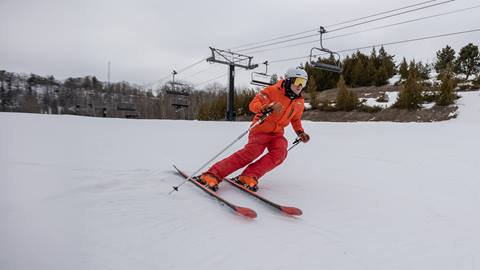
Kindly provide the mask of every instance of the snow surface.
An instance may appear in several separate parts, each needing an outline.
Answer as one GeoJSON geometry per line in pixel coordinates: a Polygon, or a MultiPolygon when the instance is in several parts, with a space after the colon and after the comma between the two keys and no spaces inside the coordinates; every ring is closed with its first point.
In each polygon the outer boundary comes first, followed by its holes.
{"type": "MultiPolygon", "coordinates": [[[[173,195],[166,194],[182,180],[172,173],[172,163],[192,172],[248,128],[247,122],[216,122],[108,119],[55,115],[0,113],[0,269],[82,269],[289,269],[480,269],[480,179],[479,175],[480,123],[480,92],[461,93],[458,118],[445,122],[423,123],[396,123],[382,122],[342,123],[304,122],[305,129],[311,136],[311,143],[295,147],[282,165],[261,179],[260,193],[276,201],[301,208],[305,215],[296,218],[283,215],[224,183],[219,193],[232,202],[255,209],[259,218],[252,220],[236,215],[187,182],[173,195]]],[[[244,137],[227,155],[247,142],[244,137]]],[[[289,127],[286,137],[292,142],[295,136],[289,127]]]]}
{"type": "Polygon", "coordinates": [[[365,105],[373,107],[374,106],[378,106],[384,108],[388,108],[392,106],[397,100],[398,98],[399,92],[387,92],[384,94],[386,94],[388,101],[386,102],[379,102],[375,101],[378,99],[374,98],[363,98],[367,101],[365,101],[365,105]]]}

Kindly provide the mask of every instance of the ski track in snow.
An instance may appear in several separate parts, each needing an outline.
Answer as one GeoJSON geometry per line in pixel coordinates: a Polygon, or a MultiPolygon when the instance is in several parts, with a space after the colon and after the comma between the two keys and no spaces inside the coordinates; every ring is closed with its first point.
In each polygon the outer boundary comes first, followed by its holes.
{"type": "MultiPolygon", "coordinates": [[[[434,123],[397,123],[383,122],[329,123],[304,121],[304,127],[312,138],[311,143],[294,148],[282,165],[261,179],[261,194],[281,204],[302,208],[304,215],[299,217],[286,216],[223,182],[219,194],[234,203],[254,209],[259,216],[254,221],[237,215],[188,183],[171,195],[166,194],[183,179],[173,173],[172,163],[191,173],[249,127],[247,123],[153,120],[104,119],[61,115],[41,115],[0,112],[0,269],[297,269],[478,269],[480,265],[480,217],[477,209],[480,202],[479,162],[480,136],[480,92],[468,92],[458,101],[459,111],[457,119],[434,123]]],[[[247,140],[243,137],[224,157],[243,146],[247,140]]],[[[295,137],[289,126],[285,135],[291,143],[295,137]]]]}

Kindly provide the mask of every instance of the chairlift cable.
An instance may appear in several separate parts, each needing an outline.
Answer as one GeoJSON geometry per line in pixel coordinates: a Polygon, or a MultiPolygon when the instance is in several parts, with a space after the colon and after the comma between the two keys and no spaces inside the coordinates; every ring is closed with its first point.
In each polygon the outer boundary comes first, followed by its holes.
{"type": "Polygon", "coordinates": [[[431,1],[427,1],[420,3],[411,5],[400,8],[395,9],[370,15],[354,19],[326,26],[327,28],[329,27],[338,26],[338,25],[350,23],[361,20],[386,14],[404,9],[413,7],[437,1],[438,0],[429,0],[431,1]]]}
{"type": "Polygon", "coordinates": [[[201,63],[205,61],[208,58],[204,58],[202,59],[197,61],[181,69],[177,70],[177,74],[181,73],[201,63]]]}
{"type": "MultiPolygon", "coordinates": [[[[426,1],[416,4],[406,6],[374,14],[351,20],[325,26],[328,28],[329,27],[335,26],[360,20],[373,17],[380,15],[386,14],[397,11],[417,6],[424,5],[424,4],[437,1],[438,0],[435,0],[431,1],[426,1]]],[[[288,38],[299,35],[311,32],[318,31],[318,28],[314,28],[316,29],[312,29],[292,34],[282,36],[258,42],[253,42],[245,44],[230,48],[231,49],[236,49],[249,46],[277,40],[282,39],[288,38]]],[[[435,4],[437,5],[447,3],[445,2],[441,2],[443,3],[435,4]]],[[[410,11],[406,11],[406,13],[409,12],[415,11],[417,10],[414,10],[410,11]]],[[[449,0],[447,2],[456,1],[454,0],[449,0]]],[[[427,7],[431,7],[433,5],[431,5],[427,7]]]]}
{"type": "Polygon", "coordinates": [[[197,88],[199,86],[210,82],[216,80],[225,76],[229,74],[227,73],[223,73],[223,74],[214,78],[200,82],[200,83],[195,84],[193,88],[197,88]]]}
{"type": "MultiPolygon", "coordinates": [[[[423,17],[409,20],[391,24],[381,26],[363,30],[329,37],[322,39],[325,40],[329,40],[341,37],[343,37],[371,31],[387,28],[404,24],[418,21],[442,16],[467,11],[474,9],[480,8],[480,4],[475,6],[469,7],[451,11],[423,17]]],[[[273,48],[246,52],[252,54],[269,51],[299,46],[308,44],[317,43],[319,39],[312,40],[293,44],[280,47],[273,48]]],[[[318,36],[318,34],[313,35],[305,36],[306,37],[318,36]]]]}
{"type": "Polygon", "coordinates": [[[386,16],[385,16],[378,18],[350,25],[349,25],[331,30],[327,31],[329,32],[333,32],[345,29],[350,28],[361,25],[369,23],[376,21],[385,19],[396,16],[401,15],[412,12],[440,5],[455,1],[457,0],[448,0],[442,2],[414,9],[401,12],[386,16]]]}
{"type": "MultiPolygon", "coordinates": [[[[337,51],[339,53],[358,50],[375,47],[391,45],[423,40],[444,37],[449,36],[469,33],[476,32],[480,31],[480,27],[476,29],[466,30],[464,31],[456,32],[445,34],[436,35],[417,38],[398,41],[393,42],[383,43],[372,45],[355,48],[350,49],[346,49],[337,51]]],[[[275,60],[271,60],[268,62],[273,63],[286,62],[295,60],[304,59],[309,57],[309,55],[305,56],[297,57],[282,59],[275,60]]]]}
{"type": "MultiPolygon", "coordinates": [[[[411,10],[404,11],[399,13],[397,13],[379,18],[346,26],[327,31],[327,33],[333,32],[345,29],[350,28],[372,22],[385,19],[396,16],[405,14],[411,12],[417,11],[423,9],[451,2],[456,0],[448,0],[443,2],[430,5],[411,10]]],[[[320,35],[318,33],[314,34],[289,39],[270,43],[256,46],[247,48],[240,50],[241,51],[249,51],[249,50],[261,48],[270,46],[289,42],[293,41],[307,38],[316,36],[320,35]]],[[[318,28],[315,30],[318,32],[318,28]]],[[[311,32],[313,30],[311,30],[307,32],[311,32]]],[[[330,26],[326,26],[327,28],[330,26]]]]}

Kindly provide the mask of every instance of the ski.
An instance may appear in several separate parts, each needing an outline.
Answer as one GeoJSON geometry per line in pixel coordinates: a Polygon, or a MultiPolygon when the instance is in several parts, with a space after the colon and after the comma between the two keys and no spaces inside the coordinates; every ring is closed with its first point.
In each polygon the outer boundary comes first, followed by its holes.
{"type": "Polygon", "coordinates": [[[249,208],[239,206],[232,203],[226,200],[217,194],[213,191],[196,181],[192,179],[189,179],[189,176],[184,172],[178,168],[174,165],[173,166],[178,174],[188,180],[197,187],[224,204],[239,214],[249,218],[255,218],[257,217],[257,213],[253,210],[249,208]]]}
{"type": "Polygon", "coordinates": [[[229,178],[224,178],[224,180],[241,190],[253,196],[271,206],[277,209],[286,214],[295,216],[299,216],[303,214],[301,210],[301,209],[294,207],[284,206],[271,201],[256,193],[248,189],[234,180],[229,178]]]}

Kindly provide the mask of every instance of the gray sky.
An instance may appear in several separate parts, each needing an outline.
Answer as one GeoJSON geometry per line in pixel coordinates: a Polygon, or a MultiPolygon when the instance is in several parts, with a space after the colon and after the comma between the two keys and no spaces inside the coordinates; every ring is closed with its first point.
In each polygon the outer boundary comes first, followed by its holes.
{"type": "MultiPolygon", "coordinates": [[[[317,28],[321,25],[329,25],[427,1],[417,0],[386,1],[382,0],[344,1],[271,0],[267,1],[251,0],[232,1],[224,0],[197,1],[177,0],[172,1],[154,0],[121,1],[83,0],[76,1],[44,0],[0,0],[0,69],[17,72],[53,75],[59,79],[78,76],[95,75],[101,80],[107,81],[107,63],[111,60],[111,81],[125,81],[141,84],[151,83],[166,77],[174,69],[178,70],[210,55],[209,46],[225,49],[252,42],[256,42],[317,28]]],[[[324,46],[333,50],[340,50],[480,28],[480,7],[457,13],[324,41],[324,46]]],[[[396,55],[397,62],[403,57],[432,62],[435,58],[435,51],[449,44],[457,51],[463,46],[470,42],[480,45],[480,32],[465,34],[394,45],[386,47],[387,52],[396,55]]],[[[327,34],[326,37],[359,31],[418,18],[480,5],[480,0],[457,0],[449,3],[327,34]]],[[[201,63],[178,75],[177,79],[186,79],[196,85],[227,73],[227,66],[217,64],[201,63]]],[[[252,54],[255,63],[308,55],[311,47],[320,45],[317,42],[293,47],[252,54]]],[[[307,59],[273,63],[269,67],[269,72],[282,74],[286,68],[297,65],[307,59]]],[[[250,71],[237,70],[237,86],[248,86],[250,71]]],[[[316,39],[310,38],[263,48],[273,48],[316,39]]],[[[226,84],[227,75],[215,81],[226,84]]],[[[439,3],[444,1],[433,1],[429,4],[439,3]]],[[[370,52],[371,48],[362,51],[370,52]]],[[[255,71],[263,71],[263,67],[255,71]]]]}

